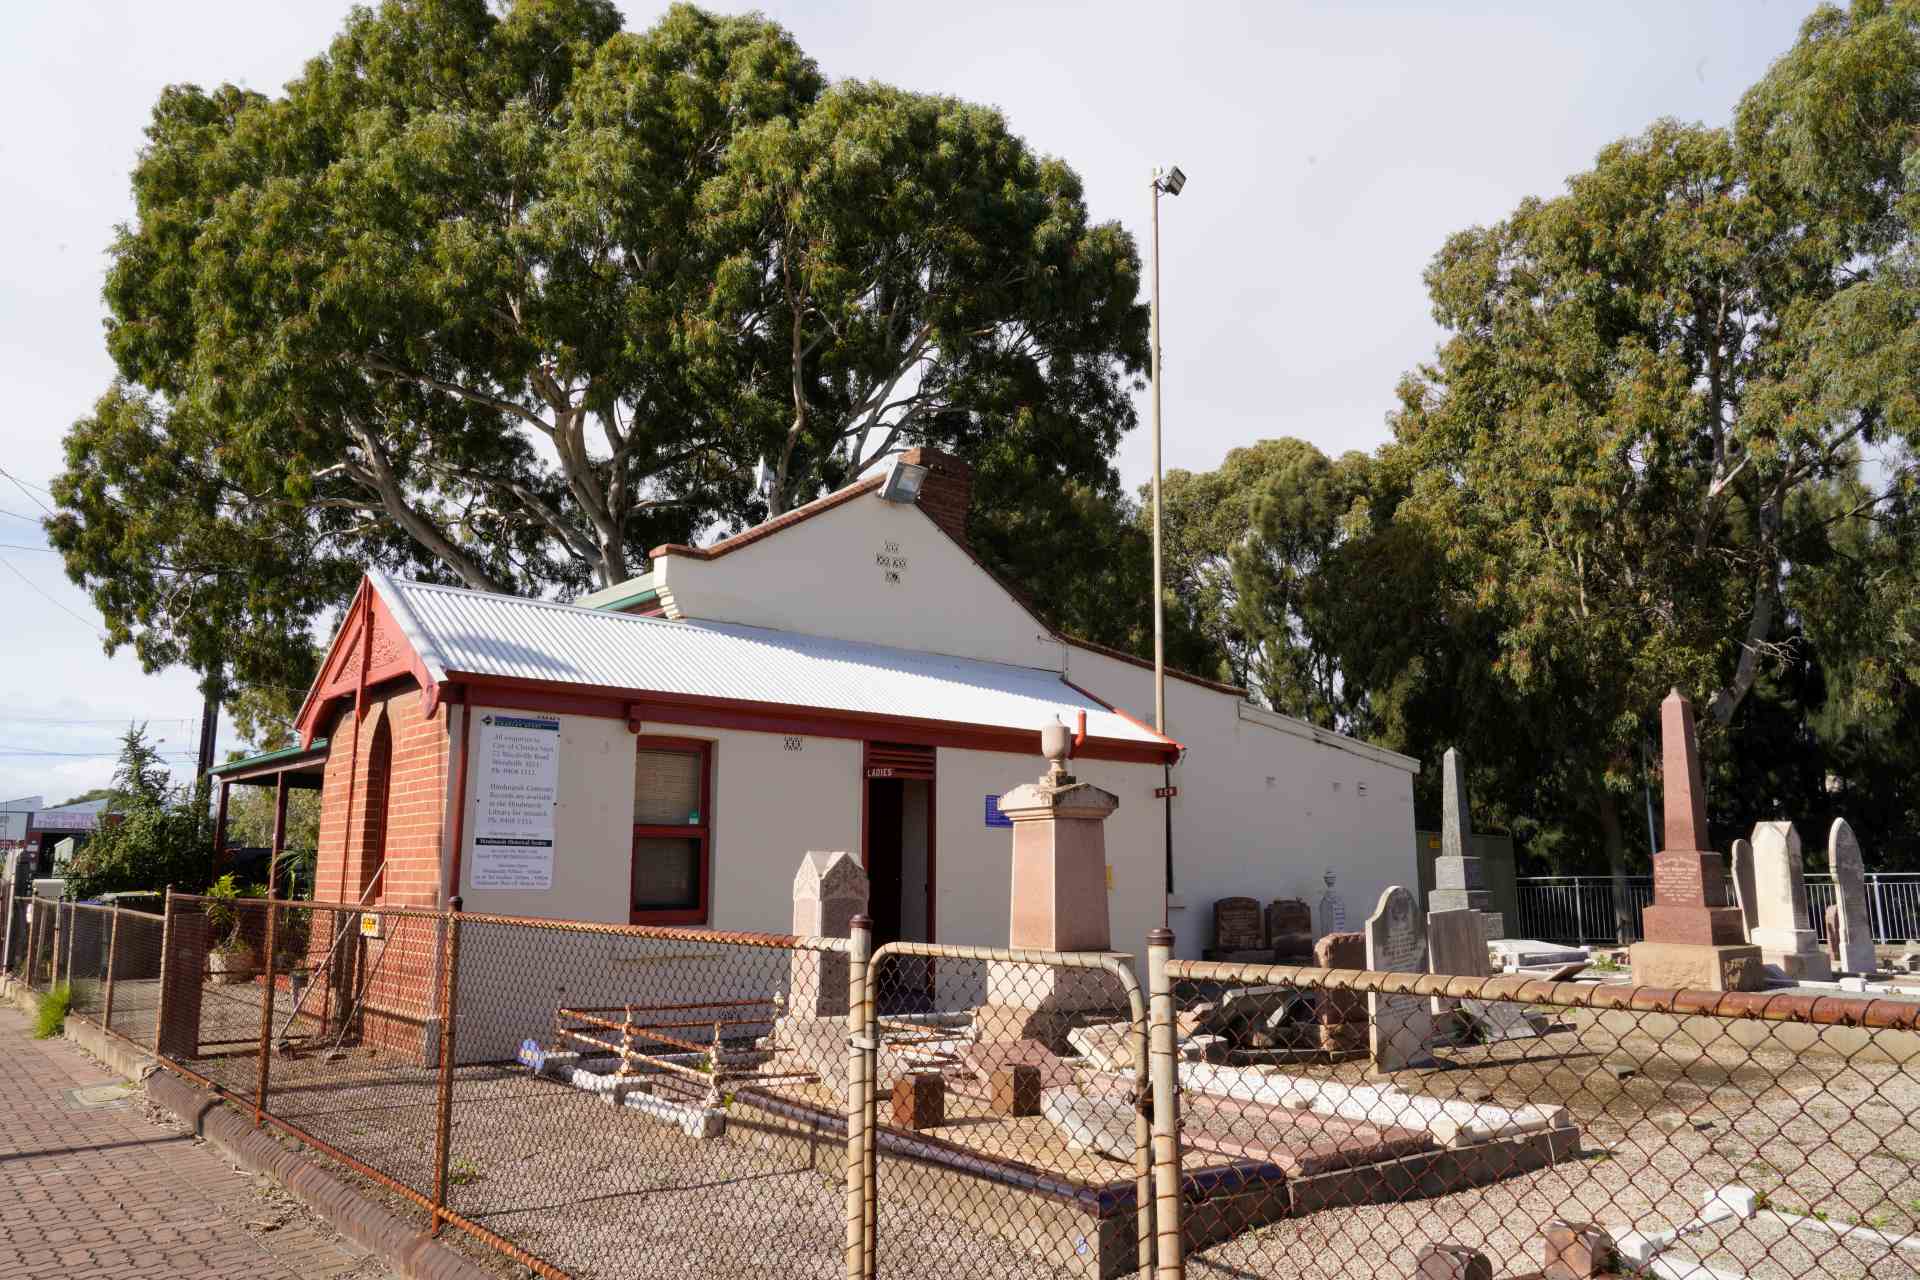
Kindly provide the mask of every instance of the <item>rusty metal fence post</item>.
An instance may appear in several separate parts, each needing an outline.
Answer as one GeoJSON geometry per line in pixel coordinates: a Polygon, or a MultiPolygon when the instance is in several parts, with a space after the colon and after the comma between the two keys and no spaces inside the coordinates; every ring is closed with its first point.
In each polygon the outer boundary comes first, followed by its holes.
{"type": "Polygon", "coordinates": [[[277,937],[278,905],[270,895],[266,902],[266,922],[264,932],[264,947],[263,984],[260,1002],[260,1021],[254,1116],[255,1128],[262,1127],[267,1109],[270,1074],[272,1028],[276,991],[275,960],[277,937]]]}
{"type": "Polygon", "coordinates": [[[1148,1059],[1152,1101],[1151,1136],[1153,1156],[1154,1220],[1156,1234],[1155,1273],[1157,1280],[1181,1280],[1184,1274],[1182,1204],[1183,1195],[1179,1130],[1179,1095],[1174,1004],[1168,970],[1175,935],[1168,928],[1152,929],[1147,936],[1149,1000],[1148,1019],[1149,1042],[1148,1059]]]}
{"type": "Polygon", "coordinates": [[[873,1042],[869,1039],[865,1019],[868,959],[871,951],[871,918],[857,913],[850,922],[848,1022],[849,1070],[846,1104],[847,1134],[845,1173],[847,1230],[845,1259],[847,1280],[864,1280],[866,1273],[866,1145],[869,1140],[867,1097],[871,1076],[873,1042]]]}
{"type": "Polygon", "coordinates": [[[447,1202],[451,1156],[451,1123],[455,1059],[460,918],[463,903],[461,896],[453,896],[442,923],[439,1072],[437,1106],[434,1188],[430,1234],[437,1237],[448,1216],[447,1202]]]}
{"type": "Polygon", "coordinates": [[[168,995],[172,937],[174,922],[173,886],[169,884],[163,891],[163,903],[161,945],[158,982],[155,1007],[154,1039],[151,1047],[157,1056],[165,1057],[161,1050],[162,1029],[166,1027],[169,1002],[168,995]]]}
{"type": "Polygon", "coordinates": [[[114,1006],[115,986],[121,909],[116,901],[110,908],[109,938],[104,979],[104,1000],[101,1018],[101,1027],[111,1030],[114,1006]]]}

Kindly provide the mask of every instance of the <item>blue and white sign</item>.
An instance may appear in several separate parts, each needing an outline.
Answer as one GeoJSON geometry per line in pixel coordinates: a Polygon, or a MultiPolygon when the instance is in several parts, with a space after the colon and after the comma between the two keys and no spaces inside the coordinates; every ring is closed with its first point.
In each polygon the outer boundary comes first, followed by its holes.
{"type": "Polygon", "coordinates": [[[551,718],[492,712],[482,715],[478,737],[478,781],[473,825],[474,835],[470,883],[473,888],[504,888],[545,891],[552,887],[560,734],[560,721],[551,718]]]}
{"type": "Polygon", "coordinates": [[[1000,811],[998,802],[1000,798],[996,795],[990,794],[985,797],[985,826],[1009,828],[1013,826],[1013,821],[1000,811]]]}

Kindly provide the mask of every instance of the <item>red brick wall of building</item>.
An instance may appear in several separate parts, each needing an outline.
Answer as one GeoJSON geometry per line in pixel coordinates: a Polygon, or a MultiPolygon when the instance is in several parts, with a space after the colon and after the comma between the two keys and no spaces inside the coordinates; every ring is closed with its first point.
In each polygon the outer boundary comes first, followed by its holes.
{"type": "MultiPolygon", "coordinates": [[[[330,732],[332,747],[325,767],[318,846],[316,899],[356,904],[384,855],[386,871],[368,906],[439,908],[443,848],[447,837],[450,704],[441,704],[431,718],[423,716],[420,690],[409,680],[370,692],[355,746],[354,711],[347,703],[330,732]]],[[[352,939],[342,946],[333,980],[342,1006],[350,1006],[358,1040],[413,1060],[427,1060],[437,999],[440,929],[435,920],[392,917],[383,922],[384,941],[352,939]]],[[[323,952],[332,933],[316,924],[313,946],[323,952]]],[[[317,966],[325,957],[316,953],[309,961],[317,966]]]]}
{"type": "Polygon", "coordinates": [[[331,750],[325,767],[318,847],[316,899],[355,903],[383,853],[387,864],[384,880],[371,901],[391,905],[439,907],[442,850],[446,840],[450,704],[442,703],[430,719],[422,714],[420,691],[408,680],[369,695],[367,709],[358,728],[357,760],[352,705],[347,705],[331,728],[331,750]],[[390,782],[380,777],[373,758],[383,722],[390,738],[390,782]]]}

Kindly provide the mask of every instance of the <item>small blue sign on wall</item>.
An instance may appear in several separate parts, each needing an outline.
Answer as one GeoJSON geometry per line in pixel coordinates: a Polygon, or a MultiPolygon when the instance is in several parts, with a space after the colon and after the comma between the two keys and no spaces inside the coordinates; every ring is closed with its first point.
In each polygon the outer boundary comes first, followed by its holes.
{"type": "Polygon", "coordinates": [[[986,827],[1013,827],[1013,821],[1001,813],[998,803],[999,797],[995,795],[990,794],[985,797],[984,813],[986,827]]]}

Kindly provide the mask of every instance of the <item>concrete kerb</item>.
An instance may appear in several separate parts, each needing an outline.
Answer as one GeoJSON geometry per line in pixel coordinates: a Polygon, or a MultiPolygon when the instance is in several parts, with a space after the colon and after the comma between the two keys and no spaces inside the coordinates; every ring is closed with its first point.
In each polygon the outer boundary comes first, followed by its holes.
{"type": "MultiPolygon", "coordinates": [[[[267,1174],[298,1198],[343,1236],[376,1255],[388,1267],[411,1280],[496,1280],[489,1272],[372,1201],[303,1152],[287,1148],[213,1093],[168,1072],[146,1051],[75,1015],[66,1021],[65,1037],[132,1082],[144,1081],[149,1098],[247,1172],[267,1174]]],[[[37,1008],[37,992],[10,977],[0,980],[0,998],[31,1014],[37,1008]]]]}
{"type": "Polygon", "coordinates": [[[379,1256],[386,1265],[412,1280],[494,1280],[489,1272],[372,1201],[305,1154],[283,1145],[212,1093],[163,1070],[154,1072],[147,1080],[148,1095],[246,1171],[267,1174],[308,1205],[342,1235],[379,1256]]]}

